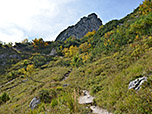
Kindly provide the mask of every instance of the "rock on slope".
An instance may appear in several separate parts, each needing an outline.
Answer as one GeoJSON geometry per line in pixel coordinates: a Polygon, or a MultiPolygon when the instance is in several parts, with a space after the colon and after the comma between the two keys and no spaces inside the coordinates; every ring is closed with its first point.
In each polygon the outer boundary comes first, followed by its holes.
{"type": "Polygon", "coordinates": [[[56,41],[58,40],[63,41],[70,37],[71,36],[78,38],[82,38],[85,34],[94,30],[95,30],[97,31],[102,24],[102,21],[97,17],[98,16],[94,13],[91,14],[87,16],[89,17],[84,17],[80,19],[80,20],[76,25],[70,26],[66,29],[64,30],[57,36],[56,41]]]}

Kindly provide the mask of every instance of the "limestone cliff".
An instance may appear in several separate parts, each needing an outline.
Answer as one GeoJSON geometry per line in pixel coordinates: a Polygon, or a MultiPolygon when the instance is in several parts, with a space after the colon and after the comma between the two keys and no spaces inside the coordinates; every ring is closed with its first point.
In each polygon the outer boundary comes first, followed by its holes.
{"type": "Polygon", "coordinates": [[[78,38],[82,38],[85,34],[94,30],[95,30],[97,31],[102,24],[102,22],[97,16],[95,13],[93,13],[91,14],[86,17],[81,18],[79,22],[76,24],[72,26],[70,26],[66,29],[64,30],[57,36],[56,41],[58,40],[63,41],[70,37],[71,36],[78,38]]]}

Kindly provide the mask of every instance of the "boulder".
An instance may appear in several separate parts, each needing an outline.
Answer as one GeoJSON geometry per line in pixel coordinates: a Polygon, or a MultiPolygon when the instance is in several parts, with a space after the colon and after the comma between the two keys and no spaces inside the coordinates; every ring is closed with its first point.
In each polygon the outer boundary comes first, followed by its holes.
{"type": "Polygon", "coordinates": [[[50,53],[49,56],[55,56],[57,53],[56,49],[53,48],[50,53]]]}
{"type": "Polygon", "coordinates": [[[67,87],[69,85],[67,84],[63,84],[63,87],[67,87]]]}
{"type": "Polygon", "coordinates": [[[139,90],[142,84],[146,81],[147,81],[147,77],[143,76],[145,77],[141,77],[134,80],[129,83],[129,85],[128,89],[130,89],[139,90]]]}
{"type": "Polygon", "coordinates": [[[90,108],[92,111],[92,113],[99,114],[113,114],[108,112],[108,111],[97,106],[91,106],[90,108]]]}
{"type": "Polygon", "coordinates": [[[93,103],[93,101],[94,97],[91,96],[88,91],[84,90],[83,89],[83,94],[85,95],[81,96],[80,96],[78,100],[79,104],[89,104],[93,103]]]}
{"type": "Polygon", "coordinates": [[[34,97],[31,101],[29,107],[32,109],[36,108],[39,103],[40,105],[40,99],[36,97],[34,97]]]}

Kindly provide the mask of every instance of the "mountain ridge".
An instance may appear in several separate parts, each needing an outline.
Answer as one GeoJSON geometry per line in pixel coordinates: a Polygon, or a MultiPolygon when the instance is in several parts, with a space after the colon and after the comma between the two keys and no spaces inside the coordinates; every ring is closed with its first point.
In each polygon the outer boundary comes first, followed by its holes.
{"type": "Polygon", "coordinates": [[[63,41],[72,36],[72,37],[81,38],[87,33],[93,31],[93,30],[97,31],[102,24],[102,22],[95,13],[93,13],[89,14],[86,18],[85,16],[80,19],[80,21],[79,21],[74,25],[67,27],[67,29],[65,29],[59,34],[55,40],[56,41],[61,40],[59,41],[63,41]]]}

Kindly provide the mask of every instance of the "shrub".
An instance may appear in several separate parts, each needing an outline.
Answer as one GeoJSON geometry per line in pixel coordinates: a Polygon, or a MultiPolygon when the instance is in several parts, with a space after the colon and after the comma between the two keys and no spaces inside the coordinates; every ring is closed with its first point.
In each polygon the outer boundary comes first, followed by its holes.
{"type": "Polygon", "coordinates": [[[51,98],[55,98],[57,95],[56,91],[53,89],[52,90],[51,88],[50,93],[51,98]]]}
{"type": "Polygon", "coordinates": [[[32,62],[33,61],[35,66],[38,67],[44,65],[47,61],[46,57],[39,54],[35,56],[32,58],[32,62]]]}
{"type": "Polygon", "coordinates": [[[58,105],[58,101],[56,99],[52,99],[51,103],[51,107],[55,107],[54,106],[58,105]]]}
{"type": "Polygon", "coordinates": [[[88,37],[93,36],[96,32],[94,29],[92,32],[88,32],[84,37],[88,37]]]}
{"type": "Polygon", "coordinates": [[[101,86],[97,85],[94,85],[93,87],[92,85],[91,92],[92,93],[94,94],[100,91],[101,90],[101,86]]]}
{"type": "Polygon", "coordinates": [[[81,58],[77,55],[75,56],[74,56],[71,62],[71,65],[75,67],[77,67],[83,64],[83,62],[82,58],[81,58]]]}
{"type": "Polygon", "coordinates": [[[37,39],[36,37],[33,41],[32,39],[33,42],[32,43],[35,48],[43,48],[49,45],[47,44],[49,43],[45,42],[42,38],[37,39]]]}
{"type": "Polygon", "coordinates": [[[51,100],[51,98],[48,90],[41,90],[39,93],[40,100],[45,103],[49,103],[51,100]]]}
{"type": "Polygon", "coordinates": [[[7,79],[10,80],[15,79],[17,76],[18,75],[16,71],[12,71],[7,75],[7,79]]]}
{"type": "Polygon", "coordinates": [[[39,93],[40,100],[45,103],[50,103],[52,101],[50,100],[56,97],[56,95],[57,95],[55,90],[53,89],[49,90],[51,91],[45,90],[41,90],[39,93]]]}
{"type": "Polygon", "coordinates": [[[0,104],[7,102],[9,99],[10,101],[10,98],[8,94],[4,92],[0,97],[0,104]]]}

